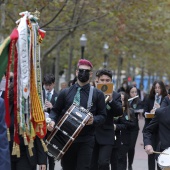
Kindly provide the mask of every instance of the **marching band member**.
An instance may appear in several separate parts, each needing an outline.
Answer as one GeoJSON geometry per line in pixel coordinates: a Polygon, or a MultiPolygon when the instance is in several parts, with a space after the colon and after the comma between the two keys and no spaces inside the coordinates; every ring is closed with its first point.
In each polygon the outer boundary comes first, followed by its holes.
{"type": "Polygon", "coordinates": [[[130,147],[128,151],[128,170],[132,170],[132,166],[134,158],[135,152],[135,147],[139,131],[139,121],[138,116],[140,112],[137,111],[141,109],[142,109],[142,105],[141,101],[139,97],[136,96],[138,96],[137,87],[133,86],[129,86],[127,92],[127,93],[129,96],[129,98],[130,102],[129,100],[130,109],[131,107],[134,111],[136,119],[135,120],[136,125],[133,129],[132,127],[130,134],[131,134],[131,142],[130,147]],[[131,98],[134,100],[130,100],[131,98]]]}
{"type": "MultiPolygon", "coordinates": [[[[167,92],[164,83],[161,81],[155,81],[150,91],[148,98],[146,98],[144,108],[144,113],[146,112],[150,113],[154,113],[157,108],[159,108],[163,100],[167,94],[167,92]]],[[[148,170],[155,170],[155,156],[153,155],[148,155],[148,170]]],[[[157,146],[159,141],[158,132],[159,131],[155,131],[153,135],[152,136],[152,146],[154,150],[155,150],[157,146]]],[[[146,128],[152,119],[150,118],[145,118],[144,130],[146,128]]]]}
{"type": "MultiPolygon", "coordinates": [[[[43,83],[43,88],[44,86],[43,93],[43,97],[45,105],[45,106],[44,110],[45,108],[46,117],[49,117],[49,114],[55,103],[55,102],[57,99],[58,94],[57,93],[54,89],[55,83],[55,78],[53,74],[47,74],[44,76],[43,83]]],[[[53,157],[48,156],[48,160],[49,170],[54,170],[55,166],[55,162],[53,157]]],[[[48,133],[47,131],[47,135],[48,137],[48,133]]]]}
{"type": "MultiPolygon", "coordinates": [[[[103,125],[99,126],[95,129],[95,144],[93,152],[93,155],[91,163],[92,163],[91,168],[91,170],[109,170],[110,159],[114,142],[114,138],[115,138],[114,134],[113,117],[116,116],[122,116],[123,112],[121,100],[121,96],[117,92],[113,91],[112,95],[109,96],[109,101],[107,101],[106,105],[107,117],[105,122],[103,125]]],[[[104,83],[102,84],[112,83],[112,72],[109,70],[104,69],[102,70],[97,71],[96,76],[96,83],[104,83]]]]}
{"type": "MultiPolygon", "coordinates": [[[[154,151],[156,151],[156,150],[153,145],[153,138],[152,138],[155,133],[158,133],[159,135],[159,144],[157,148],[157,151],[161,152],[169,147],[170,147],[170,125],[169,127],[170,121],[170,116],[169,112],[170,108],[170,105],[168,105],[168,106],[156,109],[154,118],[153,118],[144,130],[143,133],[143,137],[145,150],[148,155],[153,155],[154,159],[155,158],[154,151]]],[[[158,169],[159,170],[160,170],[159,166],[158,169]]],[[[154,160],[155,162],[155,159],[154,160]]]]}
{"type": "MultiPolygon", "coordinates": [[[[62,162],[63,170],[89,170],[90,168],[91,159],[94,145],[94,132],[95,126],[97,126],[103,124],[106,118],[106,114],[105,101],[104,94],[99,90],[95,88],[93,90],[93,94],[90,111],[93,115],[93,117],[89,119],[88,123],[87,121],[87,126],[84,127],[78,136],[62,158],[62,162]]],[[[57,122],[61,116],[65,114],[65,113],[72,104],[75,103],[80,106],[84,107],[86,110],[87,106],[88,98],[90,94],[89,94],[91,87],[89,83],[90,79],[92,76],[92,70],[93,66],[92,66],[91,62],[85,59],[81,59],[78,63],[76,73],[77,79],[77,83],[73,85],[69,88],[63,89],[60,93],[54,106],[50,114],[50,117],[52,120],[48,126],[48,130],[52,130],[57,122]]]]}
{"type": "Polygon", "coordinates": [[[126,93],[124,92],[120,92],[121,96],[122,104],[124,109],[123,116],[119,117],[114,117],[114,121],[115,131],[117,143],[117,147],[116,149],[114,148],[112,152],[111,163],[111,170],[126,170],[127,164],[127,155],[131,142],[131,129],[135,127],[136,123],[135,122],[135,117],[134,110],[131,108],[130,107],[128,101],[128,97],[126,93]]]}

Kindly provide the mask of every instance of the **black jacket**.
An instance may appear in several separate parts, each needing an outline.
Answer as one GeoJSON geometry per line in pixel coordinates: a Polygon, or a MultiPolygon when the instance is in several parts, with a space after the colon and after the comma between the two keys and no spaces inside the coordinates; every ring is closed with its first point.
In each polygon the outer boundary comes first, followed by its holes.
{"type": "Polygon", "coordinates": [[[105,123],[102,125],[98,127],[96,127],[95,132],[96,141],[100,144],[103,145],[113,145],[114,143],[114,132],[113,121],[113,117],[118,116],[124,115],[123,114],[123,112],[121,98],[120,94],[116,92],[113,92],[112,96],[113,100],[109,103],[108,101],[106,104],[106,108],[107,108],[109,104],[110,110],[106,109],[107,113],[107,117],[105,123]]]}
{"type": "Polygon", "coordinates": [[[168,96],[167,96],[162,100],[161,107],[165,107],[169,105],[170,105],[170,100],[168,96]]]}
{"type": "Polygon", "coordinates": [[[161,150],[163,150],[169,147],[170,147],[170,116],[169,112],[170,108],[170,105],[165,107],[157,109],[154,117],[148,125],[144,130],[143,135],[144,142],[144,146],[148,145],[152,145],[152,141],[151,140],[152,134],[156,131],[160,132],[159,133],[160,145],[161,150]]]}

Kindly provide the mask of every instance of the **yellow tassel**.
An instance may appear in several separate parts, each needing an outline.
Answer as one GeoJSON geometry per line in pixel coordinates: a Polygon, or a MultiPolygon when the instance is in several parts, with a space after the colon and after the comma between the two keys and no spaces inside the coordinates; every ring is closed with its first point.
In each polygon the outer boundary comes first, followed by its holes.
{"type": "Polygon", "coordinates": [[[19,135],[23,135],[23,131],[21,126],[19,129],[19,135]]]}
{"type": "Polygon", "coordinates": [[[32,136],[30,139],[29,145],[32,149],[34,146],[34,142],[32,136]]]}
{"type": "Polygon", "coordinates": [[[20,149],[18,144],[16,144],[16,153],[18,159],[20,156],[20,149]]]}
{"type": "Polygon", "coordinates": [[[30,133],[27,127],[26,128],[26,132],[27,136],[29,136],[30,138],[30,133]]]}
{"type": "Polygon", "coordinates": [[[40,139],[41,142],[45,153],[46,152],[48,151],[48,150],[46,145],[44,141],[42,140],[44,139],[40,139]]]}
{"type": "Polygon", "coordinates": [[[35,137],[35,131],[31,122],[31,136],[32,138],[35,137]]]}
{"type": "Polygon", "coordinates": [[[8,127],[7,130],[7,135],[8,141],[12,140],[10,138],[10,132],[8,127]]]}
{"type": "Polygon", "coordinates": [[[32,148],[31,148],[28,146],[29,155],[32,156],[33,156],[32,148]]]}
{"type": "Polygon", "coordinates": [[[10,155],[16,155],[16,145],[14,141],[13,143],[12,154],[10,155]]]}
{"type": "Polygon", "coordinates": [[[24,131],[24,144],[27,145],[28,145],[27,136],[26,138],[26,133],[24,131]]]}

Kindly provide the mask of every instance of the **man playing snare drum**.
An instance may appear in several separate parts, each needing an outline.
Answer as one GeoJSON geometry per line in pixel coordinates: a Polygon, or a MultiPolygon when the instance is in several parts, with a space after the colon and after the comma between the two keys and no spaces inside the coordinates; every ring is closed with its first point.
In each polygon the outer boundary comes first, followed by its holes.
{"type": "MultiPolygon", "coordinates": [[[[102,125],[105,121],[106,117],[105,98],[103,93],[99,90],[95,88],[93,90],[93,94],[91,102],[91,106],[90,111],[93,115],[93,117],[89,119],[89,120],[86,125],[82,130],[69,149],[67,150],[62,159],[62,162],[63,170],[89,170],[90,168],[91,159],[93,150],[94,142],[94,132],[95,126],[102,125]]],[[[89,81],[92,76],[92,69],[93,67],[89,60],[81,59],[78,63],[76,73],[77,79],[77,83],[73,85],[69,88],[67,88],[61,91],[55,104],[50,114],[50,117],[52,120],[49,125],[47,129],[51,131],[60,118],[64,115],[70,106],[74,103],[78,105],[87,109],[87,104],[89,99],[88,99],[91,86],[90,87],[89,81]]]]}
{"type": "MultiPolygon", "coordinates": [[[[169,114],[170,109],[170,105],[168,105],[168,106],[157,109],[156,110],[154,118],[152,120],[145,129],[143,133],[144,142],[145,150],[147,154],[153,154],[154,152],[153,148],[151,144],[152,144],[151,140],[152,136],[152,134],[154,131],[158,131],[159,133],[159,146],[157,147],[158,149],[157,151],[161,152],[170,147],[170,112],[169,114]]],[[[158,165],[161,166],[162,166],[161,163],[160,164],[158,160],[158,165]]],[[[160,169],[159,166],[158,169],[160,169]]]]}

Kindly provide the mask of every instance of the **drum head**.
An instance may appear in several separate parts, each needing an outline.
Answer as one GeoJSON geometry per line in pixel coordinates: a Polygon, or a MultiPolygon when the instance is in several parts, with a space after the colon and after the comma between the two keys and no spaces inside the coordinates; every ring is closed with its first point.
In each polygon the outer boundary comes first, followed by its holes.
{"type": "Polygon", "coordinates": [[[170,167],[170,148],[169,148],[165,150],[161,153],[165,153],[169,155],[161,154],[159,155],[158,160],[158,164],[163,168],[170,167]]]}

